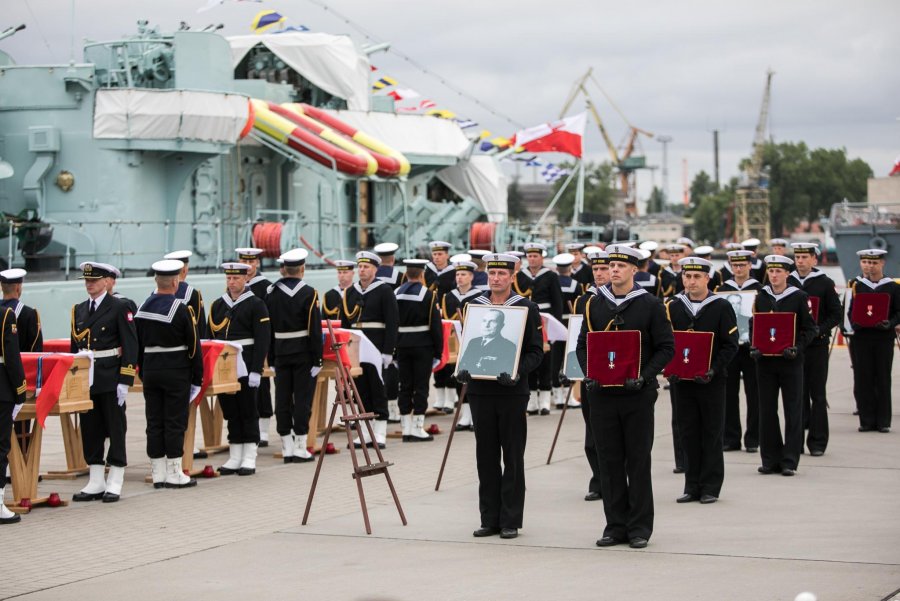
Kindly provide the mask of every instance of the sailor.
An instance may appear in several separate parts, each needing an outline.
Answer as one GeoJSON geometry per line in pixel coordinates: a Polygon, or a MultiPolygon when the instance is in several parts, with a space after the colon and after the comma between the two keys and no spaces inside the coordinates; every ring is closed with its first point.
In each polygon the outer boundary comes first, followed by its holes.
{"type": "Polygon", "coordinates": [[[651,252],[643,249],[637,249],[642,256],[638,263],[638,270],[635,276],[635,283],[642,287],[648,292],[656,296],[658,295],[661,284],[660,278],[650,273],[650,262],[651,252]]]}
{"type": "Polygon", "coordinates": [[[21,300],[24,279],[27,274],[27,270],[16,268],[0,271],[0,289],[2,289],[3,300],[0,306],[13,310],[16,319],[18,344],[20,352],[43,352],[43,339],[39,312],[35,309],[24,304],[21,300]]]}
{"type": "Polygon", "coordinates": [[[428,244],[431,252],[431,261],[427,264],[425,274],[426,282],[431,289],[437,292],[439,302],[443,296],[455,287],[455,270],[449,260],[450,243],[442,241],[433,241],[428,244]]]}
{"type": "Polygon", "coordinates": [[[787,239],[781,238],[773,238],[768,241],[768,245],[770,249],[772,254],[783,256],[786,256],[789,243],[787,239]]]}
{"type": "Polygon", "coordinates": [[[322,365],[323,342],[321,317],[316,290],[303,281],[308,253],[305,249],[293,249],[281,255],[283,277],[270,286],[265,300],[270,320],[273,338],[271,353],[275,375],[275,411],[277,432],[281,438],[284,463],[301,463],[313,461],[314,457],[308,450],[307,440],[312,402],[316,387],[316,379],[322,365]]]}
{"type": "Polygon", "coordinates": [[[231,341],[242,346],[241,356],[249,374],[238,378],[240,390],[233,393],[217,395],[228,428],[229,458],[217,471],[223,475],[237,474],[242,476],[255,474],[259,437],[259,427],[257,403],[257,393],[261,381],[264,362],[268,354],[271,338],[271,325],[266,303],[254,295],[248,286],[251,267],[245,263],[228,262],[221,265],[226,281],[226,293],[211,303],[208,324],[209,332],[214,339],[231,341]]]}
{"type": "MultiPolygon", "coordinates": [[[[248,287],[257,297],[265,301],[268,290],[272,283],[261,273],[261,260],[264,250],[259,248],[246,247],[234,249],[238,261],[250,266],[248,287]]],[[[273,409],[270,378],[263,376],[258,390],[257,405],[258,403],[260,437],[259,447],[269,447],[269,430],[273,409]]],[[[270,355],[267,359],[271,365],[272,359],[270,346],[270,355]]]]}
{"type": "Polygon", "coordinates": [[[114,290],[118,280],[118,279],[122,278],[122,272],[114,266],[109,264],[104,263],[102,264],[112,275],[112,277],[107,279],[108,283],[107,293],[124,302],[128,308],[133,314],[137,312],[137,304],[131,299],[114,290]]]}
{"type": "MultiPolygon", "coordinates": [[[[13,422],[21,409],[26,398],[26,380],[20,354],[20,343],[18,339],[18,331],[14,310],[8,306],[2,306],[0,310],[2,321],[0,325],[0,357],[3,367],[0,371],[0,525],[11,524],[21,521],[21,517],[8,509],[3,503],[7,475],[8,457],[11,447],[13,422]]],[[[18,279],[25,276],[24,270],[4,270],[0,276],[5,279],[18,279]]],[[[102,465],[99,472],[102,479],[102,465]]],[[[4,291],[7,284],[4,280],[4,291]]]]}
{"type": "Polygon", "coordinates": [[[892,411],[891,384],[891,371],[896,336],[895,328],[900,322],[900,285],[884,274],[886,251],[881,249],[865,249],[857,252],[862,274],[849,283],[852,293],[849,313],[852,317],[857,295],[861,293],[881,293],[889,295],[888,317],[873,327],[866,327],[853,323],[852,359],[854,368],[854,392],[859,412],[859,432],[878,431],[884,433],[890,432],[892,411]]]}
{"type": "MultiPolygon", "coordinates": [[[[345,290],[341,305],[341,315],[342,327],[354,329],[363,332],[381,354],[382,371],[392,363],[397,340],[398,316],[397,300],[389,286],[374,277],[381,260],[376,253],[361,251],[356,254],[358,281],[345,290]]],[[[365,411],[375,413],[374,434],[376,444],[381,448],[385,446],[388,413],[384,385],[379,370],[372,363],[362,362],[362,375],[354,378],[365,411]]],[[[373,444],[368,438],[368,428],[362,428],[364,441],[356,440],[354,445],[373,444]]]]}
{"type": "MultiPolygon", "coordinates": [[[[735,242],[730,242],[723,245],[726,252],[726,260],[723,265],[714,275],[711,280],[714,284],[713,291],[718,287],[728,280],[732,278],[731,266],[730,262],[727,258],[727,253],[736,250],[743,250],[743,246],[739,243],[735,242]]],[[[748,266],[748,278],[749,276],[749,264],[748,266]]]]}
{"type": "Polygon", "coordinates": [[[471,256],[471,261],[476,267],[473,276],[472,286],[477,289],[485,292],[489,291],[487,273],[485,269],[484,256],[490,253],[490,251],[478,249],[470,249],[466,252],[471,256]]]}
{"type": "Polygon", "coordinates": [[[185,475],[182,469],[184,438],[191,404],[200,393],[203,380],[203,364],[202,351],[195,324],[187,307],[174,296],[183,264],[175,259],[154,262],[152,269],[155,275],[156,291],[144,301],[134,316],[139,345],[137,364],[140,368],[145,404],[147,451],[151,464],[151,475],[154,488],[182,488],[196,486],[196,480],[185,475]]]}
{"type": "Polygon", "coordinates": [[[567,252],[573,255],[574,259],[571,270],[571,275],[580,285],[583,291],[593,285],[593,277],[590,263],[585,254],[585,244],[580,242],[567,243],[565,247],[567,252]]]}
{"type": "MultiPolygon", "coordinates": [[[[744,392],[746,400],[746,428],[743,432],[743,444],[747,453],[756,453],[759,446],[759,403],[756,364],[750,355],[750,338],[739,339],[739,348],[727,368],[725,423],[723,442],[723,451],[741,451],[742,435],[740,400],[741,381],[743,380],[744,392]]],[[[751,292],[756,293],[763,287],[758,281],[750,276],[750,266],[753,255],[750,250],[728,250],[728,271],[720,271],[727,279],[714,290],[718,294],[724,294],[727,300],[732,300],[727,292],[751,292]]],[[[741,314],[741,295],[734,295],[736,303],[733,307],[740,320],[749,318],[741,314]]]]}
{"type": "MultiPolygon", "coordinates": [[[[473,285],[476,265],[473,261],[460,261],[454,263],[456,274],[457,287],[444,297],[441,303],[441,309],[442,319],[456,321],[464,321],[466,306],[475,298],[485,293],[473,285]]],[[[435,373],[435,387],[438,398],[436,406],[441,403],[443,407],[442,396],[446,394],[447,388],[451,385],[457,385],[456,393],[458,397],[460,392],[458,384],[452,376],[456,369],[456,363],[451,363],[435,373]]],[[[474,430],[471,409],[467,400],[463,398],[463,403],[456,429],[457,431],[474,430]]]]}
{"type": "Polygon", "coordinates": [[[528,374],[538,367],[543,358],[542,337],[542,322],[535,304],[511,291],[517,258],[508,254],[490,254],[485,256],[491,290],[489,295],[476,297],[472,304],[500,306],[526,307],[527,314],[516,376],[502,372],[496,380],[472,380],[469,372],[463,369],[457,373],[457,379],[468,388],[468,397],[475,421],[476,459],[479,482],[479,503],[482,525],[472,533],[476,537],[499,535],[506,539],[516,538],[523,522],[525,490],[524,454],[526,443],[526,426],[525,411],[529,399],[528,374]]]}
{"type": "MultiPolygon", "coordinates": [[[[517,275],[518,286],[515,288],[517,293],[528,298],[538,306],[540,312],[561,320],[563,312],[563,298],[558,274],[543,265],[547,246],[539,242],[529,242],[524,245],[527,264],[517,275]]],[[[553,346],[544,355],[544,359],[538,369],[529,373],[530,396],[527,410],[529,415],[550,415],[553,374],[553,346]]]]}
{"type": "Polygon", "coordinates": [[[812,456],[822,456],[827,446],[829,435],[826,388],[829,359],[829,346],[832,330],[842,322],[843,314],[840,300],[835,290],[835,282],[816,267],[819,250],[817,244],[807,243],[794,243],[790,245],[794,253],[795,269],[789,277],[789,283],[806,292],[812,302],[816,302],[818,307],[816,319],[817,333],[804,352],[803,387],[803,424],[808,433],[806,437],[806,445],[812,456]]]}
{"type": "MultiPolygon", "coordinates": [[[[703,245],[695,247],[691,256],[698,257],[707,260],[712,260],[713,247],[709,245],[703,245]]],[[[710,274],[710,278],[708,284],[710,291],[714,291],[719,284],[716,278],[716,273],[714,269],[710,274]]]]}
{"type": "MultiPolygon", "coordinates": [[[[562,323],[568,331],[569,323],[569,318],[574,312],[575,304],[583,291],[580,283],[571,276],[571,267],[575,259],[574,255],[570,253],[560,253],[553,258],[553,262],[556,266],[562,295],[563,307],[562,323]]],[[[566,340],[553,342],[551,377],[553,381],[553,391],[554,403],[557,409],[562,409],[566,401],[568,384],[563,387],[560,377],[565,358],[566,340]]],[[[573,395],[569,395],[568,406],[576,409],[582,405],[573,395]]]]}
{"type": "Polygon", "coordinates": [[[714,333],[709,369],[702,375],[690,380],[681,380],[676,376],[669,377],[686,465],[684,494],[677,499],[678,503],[698,501],[704,505],[718,501],[724,477],[723,437],[725,404],[726,368],[738,349],[738,331],[735,312],[725,298],[710,292],[708,284],[714,266],[708,259],[692,256],[681,259],[685,291],[667,302],[667,311],[674,330],[714,333]]]}
{"type": "Polygon", "coordinates": [[[626,380],[621,388],[601,388],[595,380],[585,378],[592,427],[601,463],[606,475],[602,484],[602,491],[606,524],[602,537],[596,543],[600,548],[628,542],[632,548],[645,548],[652,534],[654,513],[650,461],[654,428],[654,409],[658,386],[656,378],[674,354],[674,337],[662,302],[633,282],[641,256],[637,250],[616,245],[608,245],[610,283],[599,288],[599,293],[585,304],[583,325],[576,348],[578,360],[585,374],[590,373],[587,368],[587,336],[589,332],[605,330],[637,330],[641,332],[639,377],[626,380]]]}
{"type": "Polygon", "coordinates": [[[325,317],[332,320],[340,320],[341,307],[344,291],[353,284],[355,262],[348,260],[335,260],[334,264],[338,281],[338,285],[327,291],[324,297],[322,311],[325,317]]]}
{"type": "Polygon", "coordinates": [[[376,278],[384,282],[390,286],[392,290],[396,290],[404,281],[404,275],[395,264],[395,254],[399,247],[396,243],[388,242],[377,244],[373,249],[382,261],[377,270],[376,274],[376,278]]]}
{"type": "Polygon", "coordinates": [[[656,241],[648,240],[641,243],[638,247],[640,249],[650,253],[650,257],[648,260],[648,264],[647,271],[652,275],[658,279],[661,271],[661,266],[658,262],[654,260],[654,255],[659,248],[659,245],[656,241]]]}
{"type": "Polygon", "coordinates": [[[684,255],[689,255],[694,254],[693,249],[697,246],[695,242],[691,239],[687,237],[680,237],[676,240],[676,244],[682,245],[685,249],[684,255]]]}
{"type": "Polygon", "coordinates": [[[425,286],[424,272],[427,262],[423,259],[407,259],[402,262],[406,268],[406,282],[395,291],[397,301],[399,321],[396,355],[399,374],[399,406],[402,428],[402,441],[407,442],[433,441],[433,436],[424,431],[425,413],[428,407],[429,382],[432,371],[440,362],[444,346],[442,320],[436,293],[425,286]]]}
{"type": "Polygon", "coordinates": [[[179,286],[175,296],[190,308],[198,329],[198,334],[201,339],[206,338],[208,334],[206,330],[207,326],[207,321],[204,306],[204,302],[200,291],[188,284],[186,280],[189,270],[189,260],[193,253],[189,250],[178,250],[164,255],[164,259],[169,259],[180,260],[184,265],[180,278],[179,286]]]}
{"type": "Polygon", "coordinates": [[[758,257],[757,250],[761,243],[759,239],[755,238],[750,238],[741,242],[743,249],[748,250],[752,252],[752,256],[750,268],[750,276],[759,281],[761,285],[765,285],[767,282],[766,278],[767,272],[766,266],[761,258],[758,257]]]}
{"type": "MultiPolygon", "coordinates": [[[[788,283],[788,276],[793,263],[792,259],[778,255],[766,255],[765,260],[769,284],[765,285],[757,294],[753,311],[754,315],[767,312],[792,313],[796,315],[794,329],[794,345],[785,349],[780,357],[763,356],[758,348],[751,348],[750,353],[757,363],[757,379],[759,394],[760,442],[761,465],[757,472],[764,474],[780,473],[784,476],[792,476],[796,473],[803,444],[802,401],[803,371],[803,353],[816,334],[816,327],[810,312],[807,293],[788,283]],[[784,439],[779,424],[778,408],[779,392],[781,393],[784,416],[784,439]]],[[[751,327],[757,327],[756,316],[751,322],[751,327]]]]}
{"type": "Polygon", "coordinates": [[[72,307],[70,347],[73,353],[82,350],[92,350],[94,359],[93,380],[89,393],[94,407],[81,416],[82,447],[90,475],[88,484],[72,497],[74,501],[101,500],[106,503],[119,501],[127,463],[125,440],[126,428],[125,403],[129,387],[133,385],[138,352],[138,343],[133,314],[123,302],[107,294],[108,280],[112,273],[95,262],[83,262],[80,267],[89,299],[72,307]],[[104,461],[104,445],[108,437],[109,447],[104,461]],[[110,466],[108,476],[104,482],[106,463],[110,466]]]}
{"type": "Polygon", "coordinates": [[[681,267],[678,261],[689,253],[687,247],[679,243],[667,245],[665,248],[668,254],[669,265],[663,268],[660,273],[660,289],[659,296],[662,298],[669,298],[683,291],[683,283],[681,277],[681,267]]]}

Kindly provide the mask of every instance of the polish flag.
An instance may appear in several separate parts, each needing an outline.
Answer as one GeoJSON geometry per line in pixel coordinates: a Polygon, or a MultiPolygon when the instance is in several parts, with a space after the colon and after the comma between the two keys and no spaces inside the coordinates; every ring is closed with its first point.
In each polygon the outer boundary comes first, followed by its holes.
{"type": "Polygon", "coordinates": [[[890,176],[895,176],[900,175],[900,156],[898,156],[889,175],[890,176]]]}
{"type": "Polygon", "coordinates": [[[511,140],[513,146],[529,152],[561,152],[581,159],[583,152],[583,138],[586,125],[586,112],[577,115],[522,130],[516,133],[511,140]]]}

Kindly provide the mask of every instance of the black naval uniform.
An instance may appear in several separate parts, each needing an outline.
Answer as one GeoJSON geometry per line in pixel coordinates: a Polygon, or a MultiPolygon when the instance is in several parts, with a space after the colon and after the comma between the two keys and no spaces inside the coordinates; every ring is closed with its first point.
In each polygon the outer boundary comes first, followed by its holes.
{"type": "Polygon", "coordinates": [[[590,403],[590,417],[604,477],[601,487],[606,521],[603,535],[623,542],[638,537],[649,540],[653,530],[654,512],[651,473],[651,455],[654,433],[654,409],[658,386],[656,378],[674,354],[674,336],[662,302],[636,285],[623,297],[615,297],[609,284],[600,288],[597,295],[586,303],[585,317],[576,350],[580,366],[587,374],[587,333],[608,329],[641,331],[640,377],[644,383],[636,391],[619,387],[588,390],[587,398],[590,403]]]}
{"type": "MultiPolygon", "coordinates": [[[[574,312],[574,308],[578,298],[582,295],[583,290],[579,282],[569,275],[559,275],[560,290],[562,295],[563,311],[561,318],[562,323],[568,331],[569,318],[574,312]]],[[[550,344],[553,349],[551,373],[553,387],[558,389],[561,385],[559,376],[564,363],[565,355],[566,341],[556,341],[550,344]]]]}
{"type": "Polygon", "coordinates": [[[572,270],[572,277],[581,285],[582,291],[585,291],[594,284],[594,280],[592,271],[592,267],[587,260],[582,259],[578,265],[573,265],[572,270]]]}
{"type": "Polygon", "coordinates": [[[753,256],[752,258],[749,276],[755,279],[761,283],[761,285],[765,285],[768,281],[765,263],[758,256],[753,256]]]}
{"type": "Polygon", "coordinates": [[[189,413],[191,386],[201,386],[203,379],[203,366],[202,351],[194,322],[188,309],[174,295],[154,293],[141,306],[134,316],[139,343],[138,364],[142,380],[146,419],[147,453],[151,459],[166,457],[170,459],[182,457],[185,432],[189,413]]]}
{"type": "Polygon", "coordinates": [[[472,287],[482,291],[489,292],[488,276],[486,271],[477,271],[476,269],[473,273],[472,287]]]}
{"type": "MultiPolygon", "coordinates": [[[[725,426],[723,442],[724,451],[741,450],[743,430],[743,443],[748,452],[755,451],[759,446],[759,400],[757,380],[756,362],[750,357],[750,342],[739,342],[738,350],[728,366],[727,370],[725,416],[725,426]],[[744,431],[741,423],[740,392],[742,378],[746,400],[746,428],[744,431]]],[[[716,293],[735,291],[751,291],[758,292],[763,286],[751,276],[741,286],[732,279],[728,279],[716,289],[716,293]]]]}
{"type": "Polygon", "coordinates": [[[122,295],[121,293],[114,291],[111,295],[123,302],[132,314],[136,313],[138,309],[137,304],[131,299],[122,295]]]}
{"type": "Polygon", "coordinates": [[[391,287],[392,290],[396,290],[399,286],[405,282],[405,274],[395,265],[386,265],[382,264],[377,267],[376,274],[376,279],[381,280],[391,287]]]}
{"type": "MultiPolygon", "coordinates": [[[[273,409],[270,378],[264,376],[261,380],[257,395],[257,402],[259,418],[271,418],[273,414],[273,409]]],[[[259,273],[248,282],[248,286],[255,296],[265,302],[269,288],[272,284],[269,280],[259,273]]],[[[270,365],[272,364],[272,348],[270,344],[268,360],[270,365]]]]}
{"type": "Polygon", "coordinates": [[[17,335],[20,352],[43,352],[43,337],[39,312],[35,309],[22,303],[20,299],[10,298],[0,302],[0,307],[6,307],[12,309],[15,316],[17,328],[17,335]]]}
{"type": "Polygon", "coordinates": [[[428,406],[428,391],[433,359],[440,360],[443,350],[443,328],[436,294],[418,282],[405,282],[394,292],[397,300],[399,323],[396,353],[399,375],[399,410],[401,415],[424,415],[428,406]]]}
{"type": "Polygon", "coordinates": [[[660,281],[658,296],[661,298],[670,298],[680,293],[684,290],[682,276],[681,278],[682,271],[675,272],[671,266],[667,266],[661,270],[659,275],[660,281]]]}
{"type": "Polygon", "coordinates": [[[6,472],[8,464],[8,455],[10,451],[13,421],[12,416],[14,406],[24,403],[26,399],[26,381],[20,355],[20,346],[15,315],[12,309],[8,307],[2,307],[2,324],[0,324],[0,352],[2,356],[3,369],[0,369],[0,489],[6,486],[6,472]]]}
{"type": "MultiPolygon", "coordinates": [[[[255,296],[248,288],[234,301],[227,293],[212,303],[209,316],[209,331],[214,339],[239,342],[242,346],[242,358],[249,373],[262,373],[264,361],[267,356],[271,338],[270,320],[265,302],[255,296]]],[[[259,444],[259,428],[257,404],[257,389],[249,387],[248,376],[238,378],[242,388],[238,392],[218,395],[223,414],[228,424],[228,443],[233,444],[259,444]]]]}
{"type": "Polygon", "coordinates": [[[853,305],[856,295],[860,293],[885,293],[891,296],[887,327],[863,327],[853,324],[852,355],[854,378],[854,391],[859,412],[860,431],[883,430],[891,427],[892,406],[891,387],[891,376],[895,339],[894,327],[900,323],[900,286],[890,278],[884,277],[878,282],[872,282],[859,275],[855,280],[850,281],[852,296],[849,315],[852,315],[853,305]]]}
{"type": "MultiPolygon", "coordinates": [[[[584,451],[591,470],[591,477],[588,488],[588,493],[596,493],[602,497],[602,482],[605,474],[604,467],[600,462],[590,417],[590,405],[587,390],[583,382],[579,382],[581,403],[581,411],[585,426],[584,451]]],[[[583,316],[588,300],[597,295],[597,288],[591,285],[582,296],[578,298],[575,305],[574,314],[583,316]]]]}
{"type": "Polygon", "coordinates": [[[276,389],[275,415],[277,432],[281,436],[289,436],[292,431],[299,436],[308,434],[312,398],[315,392],[316,380],[311,373],[312,367],[321,367],[323,350],[322,322],[316,290],[297,277],[283,277],[269,287],[266,303],[271,322],[273,340],[271,353],[274,358],[276,389]]]}
{"type": "Polygon", "coordinates": [[[829,363],[829,345],[832,330],[841,323],[843,316],[840,300],[835,290],[835,282],[819,270],[815,268],[803,279],[796,270],[789,276],[788,283],[802,289],[810,298],[815,297],[819,299],[818,318],[816,324],[818,331],[806,349],[804,355],[802,409],[804,429],[808,430],[806,445],[811,453],[825,452],[828,443],[829,435],[826,388],[829,363]]]}
{"type": "MultiPolygon", "coordinates": [[[[804,351],[817,332],[809,310],[807,293],[789,285],[781,294],[775,295],[769,286],[764,286],[757,295],[753,314],[767,312],[791,312],[797,315],[795,329],[795,345],[797,349],[797,357],[793,359],[761,356],[757,360],[757,378],[759,394],[760,452],[763,470],[778,472],[797,469],[803,445],[802,398],[804,351]],[[779,391],[781,392],[784,415],[784,440],[779,426],[778,407],[779,391]]],[[[755,325],[751,319],[751,329],[755,325]]]]}
{"type": "MultiPolygon", "coordinates": [[[[386,265],[382,264],[377,267],[376,272],[376,279],[382,281],[390,287],[392,291],[396,291],[400,285],[406,281],[405,273],[401,272],[396,265],[386,265]]],[[[384,382],[385,396],[388,401],[398,400],[400,384],[400,376],[398,372],[398,367],[392,362],[382,373],[384,382]]]]}
{"type": "Polygon", "coordinates": [[[444,269],[438,269],[433,262],[427,262],[425,270],[425,279],[428,287],[437,293],[439,303],[444,296],[456,287],[455,272],[455,267],[450,262],[444,269]]]}
{"type": "MultiPolygon", "coordinates": [[[[555,272],[545,267],[540,268],[534,276],[526,265],[516,275],[518,293],[528,298],[538,306],[539,311],[553,316],[558,320],[562,320],[563,308],[563,300],[559,277],[555,272]]],[[[553,383],[553,346],[550,351],[544,353],[544,357],[538,369],[530,373],[529,380],[530,390],[551,391],[553,383]]]]}
{"type": "Polygon", "coordinates": [[[198,336],[202,339],[212,335],[206,331],[207,325],[207,320],[204,307],[204,303],[200,292],[185,281],[180,281],[175,296],[190,308],[197,327],[198,336]]]}
{"type": "MultiPolygon", "coordinates": [[[[467,394],[475,422],[476,458],[479,481],[479,504],[482,528],[521,528],[523,523],[525,488],[524,455],[527,433],[525,413],[529,397],[528,374],[538,367],[543,357],[542,322],[536,305],[516,294],[511,294],[502,306],[526,307],[528,311],[518,365],[517,381],[510,387],[493,380],[471,380],[468,385],[467,394]]],[[[470,302],[474,305],[492,305],[489,297],[479,296],[470,302]]],[[[464,369],[466,358],[465,354],[460,359],[460,370],[464,369]]]]}
{"type": "MultiPolygon", "coordinates": [[[[396,347],[398,322],[399,318],[396,299],[390,287],[382,281],[375,279],[364,291],[358,281],[345,290],[341,305],[341,315],[342,327],[361,330],[376,347],[382,355],[393,355],[396,347]]],[[[376,414],[376,420],[388,420],[387,400],[384,385],[376,367],[369,363],[362,363],[362,374],[354,379],[365,410],[376,414]]]]}
{"type": "Polygon", "coordinates": [[[651,294],[658,296],[660,295],[661,279],[657,276],[649,272],[639,271],[634,275],[634,282],[651,294]]]}
{"type": "Polygon", "coordinates": [[[94,377],[90,392],[93,408],[81,415],[82,443],[86,464],[91,465],[107,465],[125,468],[127,464],[125,441],[126,425],[125,405],[119,406],[116,393],[118,384],[133,385],[138,354],[138,340],[132,314],[125,303],[108,294],[104,294],[98,305],[91,312],[91,298],[72,307],[70,346],[73,353],[83,350],[94,351],[94,377]],[[104,462],[104,445],[106,437],[111,441],[104,462]]]}
{"type": "Polygon", "coordinates": [[[331,320],[340,320],[341,308],[344,290],[338,286],[336,286],[326,292],[323,299],[322,308],[323,318],[331,320]]]}
{"type": "Polygon", "coordinates": [[[735,312],[725,298],[711,293],[704,299],[695,303],[685,294],[676,295],[666,306],[674,330],[714,333],[710,370],[714,373],[711,378],[702,382],[679,380],[673,383],[672,390],[677,410],[679,431],[686,461],[684,493],[699,498],[704,495],[719,496],[724,477],[723,441],[725,406],[726,374],[727,366],[738,351],[738,331],[735,312]]]}

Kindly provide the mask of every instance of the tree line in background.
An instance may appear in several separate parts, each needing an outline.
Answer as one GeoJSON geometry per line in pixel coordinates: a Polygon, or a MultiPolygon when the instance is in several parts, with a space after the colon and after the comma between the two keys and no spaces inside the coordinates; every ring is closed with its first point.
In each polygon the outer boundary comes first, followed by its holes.
{"type": "MultiPolygon", "coordinates": [[[[805,221],[812,222],[828,216],[832,205],[846,199],[851,202],[862,202],[866,200],[867,179],[874,175],[870,166],[860,158],[849,160],[846,149],[810,149],[804,142],[767,143],[763,155],[763,171],[767,173],[770,198],[771,232],[775,235],[789,232],[805,221]]],[[[647,213],[673,212],[693,219],[693,234],[695,239],[715,244],[729,236],[734,209],[733,204],[739,180],[734,178],[719,187],[705,171],[700,171],[694,178],[690,188],[690,204],[686,207],[678,203],[666,203],[661,190],[654,187],[647,201],[647,213]]],[[[614,200],[615,171],[610,163],[586,163],[585,192],[585,212],[607,213],[614,200]]],[[[577,184],[574,178],[560,198],[557,205],[558,220],[563,223],[571,221],[577,184]]],[[[511,219],[525,217],[516,181],[510,185],[509,206],[511,219]]],[[[551,197],[556,194],[564,182],[565,177],[553,185],[551,197]]],[[[747,158],[740,163],[743,169],[751,160],[747,158]]],[[[561,165],[568,169],[574,169],[574,164],[561,165]]]]}

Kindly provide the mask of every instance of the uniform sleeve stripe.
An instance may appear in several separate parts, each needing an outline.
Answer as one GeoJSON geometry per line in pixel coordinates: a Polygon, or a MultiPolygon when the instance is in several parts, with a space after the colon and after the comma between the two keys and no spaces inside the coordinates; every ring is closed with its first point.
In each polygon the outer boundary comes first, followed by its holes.
{"type": "Polygon", "coordinates": [[[738,329],[737,325],[729,330],[728,334],[731,334],[738,330],[738,329]]]}

